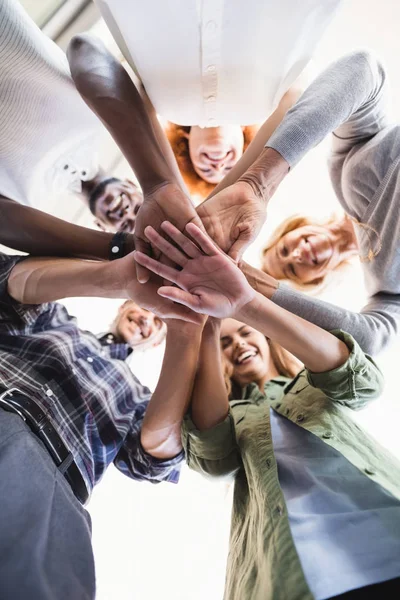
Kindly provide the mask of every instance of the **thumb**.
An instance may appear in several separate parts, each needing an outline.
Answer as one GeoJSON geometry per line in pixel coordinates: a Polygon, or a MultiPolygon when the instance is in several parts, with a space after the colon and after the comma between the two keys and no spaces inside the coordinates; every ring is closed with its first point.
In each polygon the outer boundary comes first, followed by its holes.
{"type": "MultiPolygon", "coordinates": [[[[151,273],[148,269],[136,262],[136,272],[137,280],[141,283],[146,283],[149,281],[151,273]]],[[[147,255],[150,256],[152,255],[150,243],[140,238],[135,238],[135,250],[147,255]]]]}

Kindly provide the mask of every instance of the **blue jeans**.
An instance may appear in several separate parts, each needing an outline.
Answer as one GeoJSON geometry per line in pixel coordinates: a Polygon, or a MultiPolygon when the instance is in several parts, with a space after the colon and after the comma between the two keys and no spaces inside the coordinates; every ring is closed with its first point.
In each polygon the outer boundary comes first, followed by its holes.
{"type": "Polygon", "coordinates": [[[0,600],[92,600],[95,596],[95,581],[94,562],[91,541],[91,524],[89,515],[75,497],[69,485],[57,468],[46,449],[21,418],[0,408],[0,600]]]}

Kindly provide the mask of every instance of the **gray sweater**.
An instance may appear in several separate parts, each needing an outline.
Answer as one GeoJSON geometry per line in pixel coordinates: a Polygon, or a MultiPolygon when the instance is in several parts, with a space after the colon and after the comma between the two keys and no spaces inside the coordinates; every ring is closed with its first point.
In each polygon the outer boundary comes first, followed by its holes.
{"type": "Polygon", "coordinates": [[[333,132],[332,152],[329,161],[330,176],[338,199],[346,213],[370,227],[355,226],[361,256],[367,256],[370,249],[377,250],[380,242],[373,230],[377,231],[383,247],[372,261],[362,263],[369,300],[359,314],[304,295],[282,283],[272,298],[277,304],[328,330],[339,328],[352,334],[366,353],[375,354],[385,347],[398,330],[400,321],[400,126],[389,125],[386,107],[387,82],[383,66],[367,52],[357,52],[342,58],[324,71],[306,91],[298,102],[289,112],[269,141],[267,145],[279,152],[292,167],[312,148],[322,141],[327,134],[333,132]]]}

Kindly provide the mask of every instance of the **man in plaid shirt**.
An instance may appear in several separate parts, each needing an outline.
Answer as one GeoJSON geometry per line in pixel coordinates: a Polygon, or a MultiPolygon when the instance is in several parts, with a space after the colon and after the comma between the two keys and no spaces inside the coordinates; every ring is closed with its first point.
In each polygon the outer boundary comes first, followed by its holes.
{"type": "Polygon", "coordinates": [[[144,286],[136,281],[132,254],[113,262],[93,262],[69,259],[46,259],[0,254],[0,478],[2,505],[0,520],[0,599],[64,600],[93,598],[95,591],[94,565],[90,537],[90,519],[83,505],[111,462],[122,472],[133,479],[153,482],[168,481],[177,482],[183,454],[180,437],[180,424],[188,405],[201,335],[202,323],[186,311],[157,295],[157,285],[150,282],[144,286]],[[158,385],[153,395],[138,381],[124,362],[128,352],[125,344],[102,344],[90,333],[81,331],[62,305],[51,301],[68,296],[94,296],[131,298],[167,319],[168,325],[166,352],[158,385]],[[193,318],[197,323],[183,322],[179,317],[193,318]]]}

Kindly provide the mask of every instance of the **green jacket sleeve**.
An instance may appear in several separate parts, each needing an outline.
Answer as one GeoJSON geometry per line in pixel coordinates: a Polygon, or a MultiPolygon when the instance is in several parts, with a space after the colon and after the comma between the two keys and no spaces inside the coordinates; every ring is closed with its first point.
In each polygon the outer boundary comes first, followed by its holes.
{"type": "Polygon", "coordinates": [[[188,466],[201,474],[216,477],[233,474],[241,467],[241,460],[239,450],[236,442],[236,438],[234,420],[231,410],[225,420],[210,429],[201,431],[197,429],[189,416],[185,417],[182,427],[182,442],[185,453],[188,466]]]}
{"type": "Polygon", "coordinates": [[[349,349],[350,353],[348,360],[342,365],[335,369],[327,372],[319,373],[313,373],[307,370],[307,377],[309,382],[313,387],[318,388],[328,397],[332,400],[355,410],[361,409],[370,401],[379,397],[383,389],[383,375],[371,357],[363,353],[360,347],[351,335],[340,330],[330,332],[343,341],[349,349]]]}

